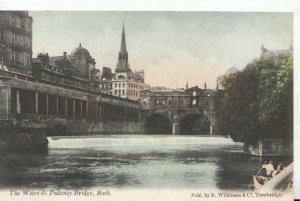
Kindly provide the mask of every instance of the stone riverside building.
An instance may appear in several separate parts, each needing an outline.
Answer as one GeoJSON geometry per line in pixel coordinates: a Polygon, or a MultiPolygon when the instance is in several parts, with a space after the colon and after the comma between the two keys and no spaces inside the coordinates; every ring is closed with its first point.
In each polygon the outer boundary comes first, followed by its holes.
{"type": "Polygon", "coordinates": [[[42,140],[44,146],[45,135],[59,135],[97,133],[141,133],[143,128],[139,119],[139,102],[131,100],[126,98],[118,97],[103,93],[99,89],[99,71],[95,67],[96,62],[87,49],[80,44],[69,54],[65,52],[60,56],[51,56],[47,53],[39,53],[36,58],[32,59],[31,41],[32,19],[27,12],[19,11],[0,11],[1,21],[1,44],[0,81],[0,147],[13,147],[24,144],[30,146],[42,140]]]}
{"type": "Polygon", "coordinates": [[[58,82],[84,88],[92,89],[96,89],[96,76],[100,71],[95,68],[96,60],[92,58],[88,50],[82,47],[80,42],[79,46],[73,49],[69,56],[65,51],[62,56],[54,56],[50,57],[47,53],[39,53],[37,57],[33,59],[32,64],[32,75],[47,80],[54,82],[58,82]]]}
{"type": "Polygon", "coordinates": [[[32,17],[28,16],[28,11],[0,11],[0,63],[3,65],[7,65],[18,69],[24,71],[31,69],[32,47],[32,17]]]}

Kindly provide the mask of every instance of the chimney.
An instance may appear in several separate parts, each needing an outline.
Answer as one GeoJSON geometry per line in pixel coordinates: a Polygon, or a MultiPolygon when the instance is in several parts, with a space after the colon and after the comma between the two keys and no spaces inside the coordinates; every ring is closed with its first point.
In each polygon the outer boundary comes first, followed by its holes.
{"type": "Polygon", "coordinates": [[[66,60],[67,56],[67,52],[63,52],[63,56],[66,60]]]}

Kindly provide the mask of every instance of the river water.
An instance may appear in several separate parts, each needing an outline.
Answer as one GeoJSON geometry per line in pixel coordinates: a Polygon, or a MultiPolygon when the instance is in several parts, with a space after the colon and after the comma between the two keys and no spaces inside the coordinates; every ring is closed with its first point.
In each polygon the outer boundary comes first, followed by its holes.
{"type": "Polygon", "coordinates": [[[99,135],[95,136],[49,137],[49,148],[47,153],[2,153],[0,157],[0,188],[14,187],[51,188],[84,188],[97,187],[130,188],[199,188],[222,189],[248,189],[251,182],[252,175],[256,173],[260,167],[262,158],[244,155],[242,144],[233,142],[230,138],[215,136],[177,136],[155,135],[99,135]]]}

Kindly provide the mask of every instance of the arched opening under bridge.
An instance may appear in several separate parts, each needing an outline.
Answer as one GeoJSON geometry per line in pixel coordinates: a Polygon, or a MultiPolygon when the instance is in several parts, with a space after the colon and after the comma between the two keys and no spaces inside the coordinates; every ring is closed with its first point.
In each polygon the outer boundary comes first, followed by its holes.
{"type": "Polygon", "coordinates": [[[151,114],[146,120],[144,124],[145,132],[147,134],[171,134],[172,132],[172,128],[171,123],[169,119],[166,115],[155,113],[153,114],[151,114]]]}
{"type": "Polygon", "coordinates": [[[205,115],[201,114],[196,114],[196,113],[194,114],[189,114],[183,117],[179,123],[179,134],[194,135],[209,135],[210,133],[210,123],[208,119],[205,115]]]}

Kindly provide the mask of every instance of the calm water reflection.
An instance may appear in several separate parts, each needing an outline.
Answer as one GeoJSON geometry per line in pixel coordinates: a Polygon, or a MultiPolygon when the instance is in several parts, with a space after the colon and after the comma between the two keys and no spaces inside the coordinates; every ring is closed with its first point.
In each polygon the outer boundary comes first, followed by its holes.
{"type": "Polygon", "coordinates": [[[250,157],[244,154],[242,144],[233,143],[231,139],[223,137],[177,136],[110,135],[100,136],[49,137],[49,153],[3,153],[0,157],[0,187],[4,187],[65,188],[105,187],[148,188],[208,188],[231,189],[247,189],[251,180],[251,176],[260,168],[261,158],[257,157],[250,157]]]}

